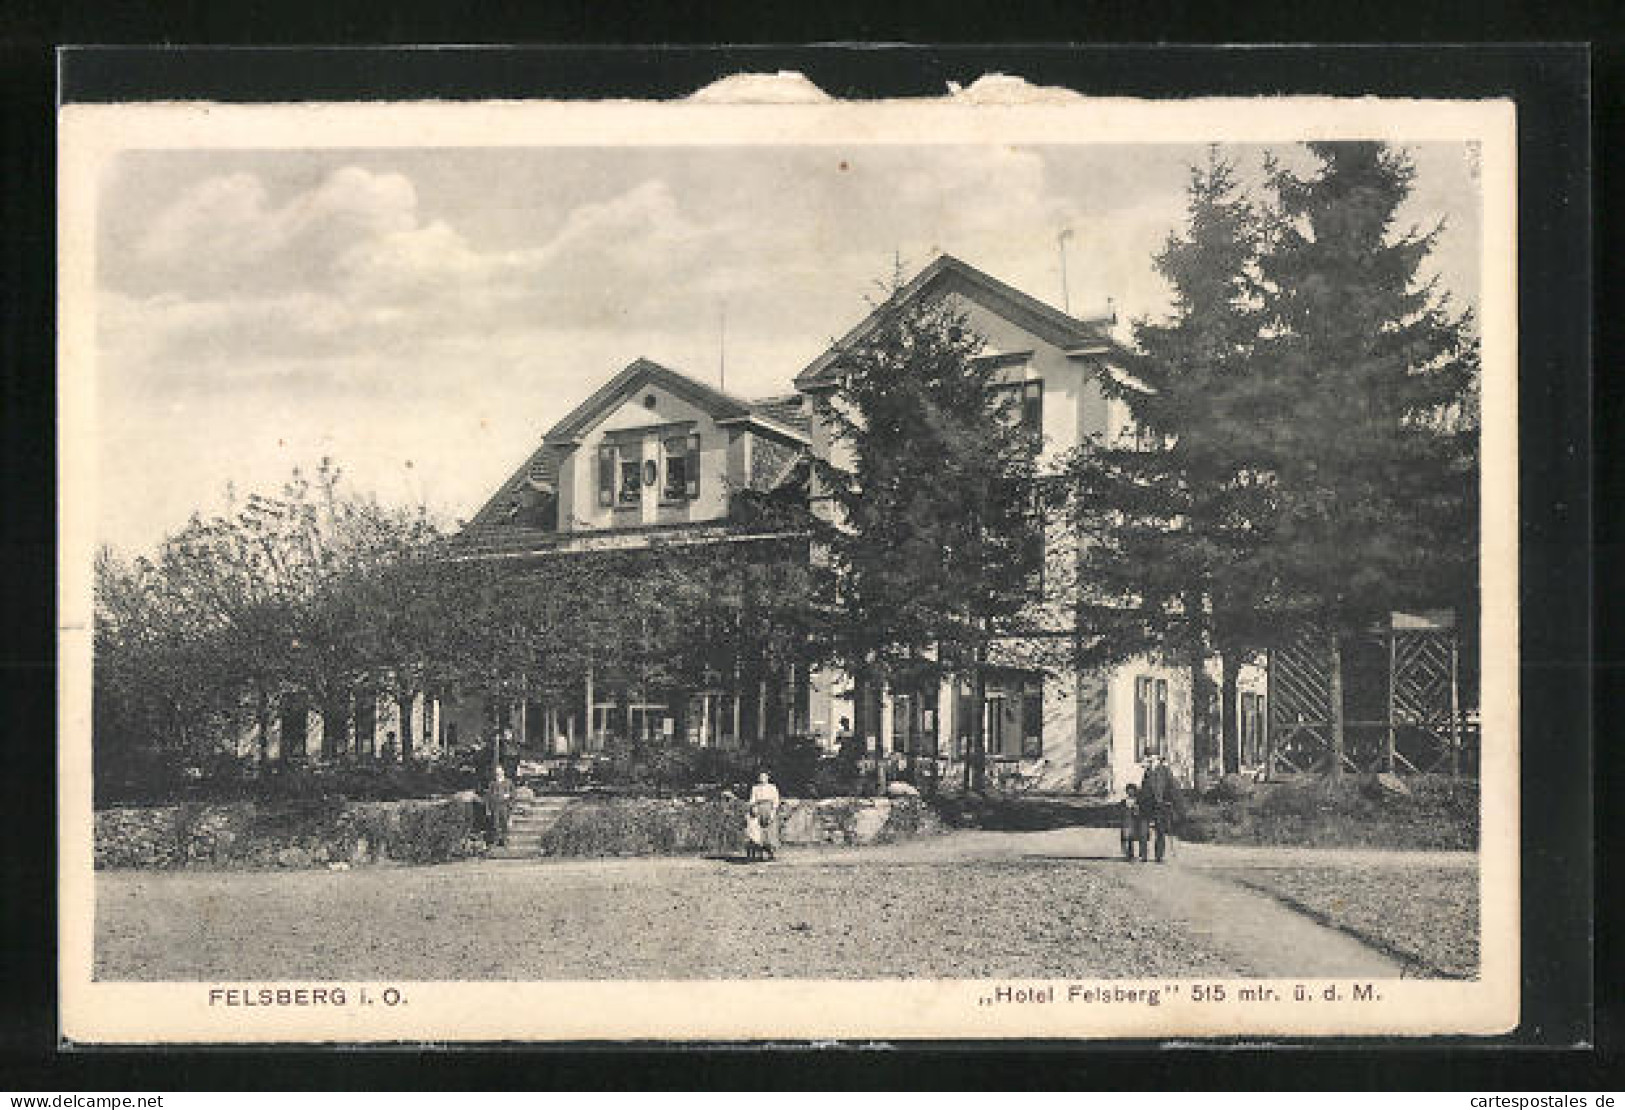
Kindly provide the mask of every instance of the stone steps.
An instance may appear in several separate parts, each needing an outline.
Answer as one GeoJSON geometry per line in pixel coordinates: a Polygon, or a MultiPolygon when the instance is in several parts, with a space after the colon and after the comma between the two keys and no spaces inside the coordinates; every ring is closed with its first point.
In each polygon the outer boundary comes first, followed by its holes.
{"type": "Polygon", "coordinates": [[[542,798],[515,802],[510,814],[506,845],[492,848],[486,856],[491,859],[532,859],[539,856],[544,835],[569,805],[571,800],[566,798],[542,798]]]}

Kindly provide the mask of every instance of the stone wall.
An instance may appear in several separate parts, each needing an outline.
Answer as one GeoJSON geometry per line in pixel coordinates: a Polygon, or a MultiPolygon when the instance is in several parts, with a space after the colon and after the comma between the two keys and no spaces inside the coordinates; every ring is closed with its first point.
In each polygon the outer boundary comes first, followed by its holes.
{"type": "Polygon", "coordinates": [[[250,802],[221,805],[191,805],[109,809],[96,812],[94,854],[96,868],[175,868],[191,866],[293,868],[360,865],[388,861],[426,863],[466,857],[483,851],[484,809],[476,800],[463,798],[353,803],[327,799],[298,806],[260,806],[250,802]]]}
{"type": "Polygon", "coordinates": [[[935,812],[918,798],[855,798],[789,799],[783,804],[781,812],[781,838],[785,845],[860,845],[887,842],[942,832],[943,827],[935,812]]]}
{"type": "MultiPolygon", "coordinates": [[[[610,857],[743,852],[746,804],[739,798],[692,797],[669,799],[632,798],[582,799],[571,803],[541,835],[540,855],[567,857],[610,857]]],[[[917,796],[885,798],[786,799],[780,809],[780,842],[786,846],[839,846],[887,843],[942,831],[944,827],[934,811],[917,796]]]]}

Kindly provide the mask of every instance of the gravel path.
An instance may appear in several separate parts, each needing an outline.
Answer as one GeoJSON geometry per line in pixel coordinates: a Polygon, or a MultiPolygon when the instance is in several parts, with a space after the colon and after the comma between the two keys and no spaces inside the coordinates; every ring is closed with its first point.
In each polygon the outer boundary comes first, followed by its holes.
{"type": "Polygon", "coordinates": [[[144,980],[289,979],[914,978],[1398,975],[1394,960],[1210,868],[1204,846],[1180,845],[1168,866],[1124,864],[1113,831],[1076,828],[1034,833],[959,833],[882,848],[787,850],[778,863],[754,866],[696,858],[550,861],[485,861],[430,867],[368,868],[342,872],[100,872],[97,877],[97,977],[144,980]]]}

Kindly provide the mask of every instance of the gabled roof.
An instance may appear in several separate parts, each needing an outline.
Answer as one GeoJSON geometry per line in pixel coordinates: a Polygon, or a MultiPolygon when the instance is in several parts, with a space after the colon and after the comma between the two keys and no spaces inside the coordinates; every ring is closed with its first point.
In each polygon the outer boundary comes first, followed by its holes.
{"type": "MultiPolygon", "coordinates": [[[[1068,315],[946,253],[936,258],[892,297],[887,303],[905,303],[924,296],[957,293],[991,312],[1008,319],[1071,354],[1117,353],[1120,349],[1105,330],[1113,321],[1112,317],[1081,319],[1068,315]]],[[[799,373],[794,381],[798,389],[806,389],[833,382],[840,352],[865,338],[879,323],[879,307],[799,373]]]]}
{"type": "Polygon", "coordinates": [[[504,523],[506,512],[526,488],[539,492],[557,494],[559,449],[544,442],[468,521],[470,527],[504,523]]]}
{"type": "Polygon", "coordinates": [[[811,418],[806,409],[805,399],[800,393],[758,400],[751,402],[752,409],[757,415],[776,422],[806,435],[811,435],[811,418]]]}
{"type": "Polygon", "coordinates": [[[573,410],[544,435],[544,444],[565,447],[574,445],[595,422],[646,385],[656,385],[696,406],[721,423],[743,423],[795,443],[808,443],[807,429],[789,425],[755,405],[682,373],[640,357],[625,368],[573,410]]]}
{"type": "Polygon", "coordinates": [[[465,531],[515,527],[510,518],[510,511],[526,491],[557,496],[559,460],[571,450],[596,420],[647,385],[656,385],[704,410],[721,424],[741,424],[752,431],[795,448],[810,446],[810,421],[802,410],[800,395],[745,401],[667,367],[641,358],[626,367],[546,433],[541,444],[469,520],[465,531]]]}

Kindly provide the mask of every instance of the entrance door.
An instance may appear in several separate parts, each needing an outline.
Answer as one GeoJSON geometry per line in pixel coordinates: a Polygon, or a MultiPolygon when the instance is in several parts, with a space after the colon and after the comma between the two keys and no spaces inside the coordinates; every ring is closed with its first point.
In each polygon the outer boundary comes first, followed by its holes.
{"type": "Polygon", "coordinates": [[[296,702],[282,709],[280,716],[280,749],[283,760],[302,760],[308,755],[308,713],[304,704],[296,702]]]}
{"type": "Polygon", "coordinates": [[[913,753],[916,733],[917,698],[909,694],[897,694],[893,700],[893,735],[892,752],[897,753],[913,753]]]}

